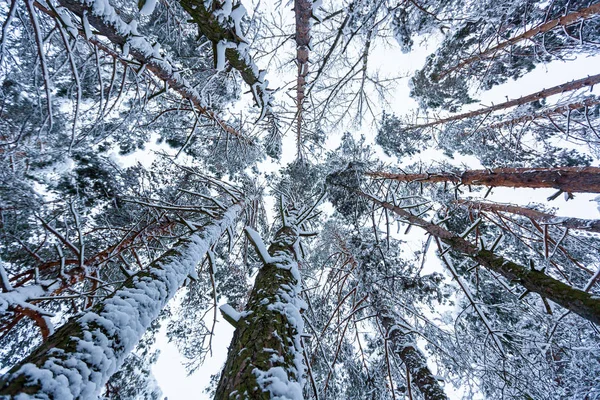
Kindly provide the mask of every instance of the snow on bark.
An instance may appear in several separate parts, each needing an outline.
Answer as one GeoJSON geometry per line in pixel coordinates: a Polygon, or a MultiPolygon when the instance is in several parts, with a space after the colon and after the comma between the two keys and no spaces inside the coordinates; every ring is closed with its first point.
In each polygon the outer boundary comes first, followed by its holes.
{"type": "Polygon", "coordinates": [[[148,15],[152,14],[156,6],[157,0],[145,0],[141,9],[140,10],[140,14],[143,15],[148,15]]]}
{"type": "Polygon", "coordinates": [[[219,307],[219,308],[224,318],[233,325],[235,326],[241,317],[241,314],[228,304],[224,304],[219,307]]]}
{"type": "Polygon", "coordinates": [[[111,296],[87,311],[72,318],[45,342],[0,379],[0,397],[19,395],[23,398],[31,397],[53,399],[94,398],[98,395],[112,374],[118,370],[129,353],[135,346],[146,330],[190,274],[202,260],[211,246],[218,240],[225,230],[235,222],[242,208],[240,204],[235,204],[226,211],[221,218],[206,226],[189,237],[179,240],[172,249],[150,264],[148,268],[132,276],[111,296]]]}
{"type": "Polygon", "coordinates": [[[137,30],[137,20],[132,20],[129,24],[122,20],[118,13],[107,0],[58,0],[61,5],[82,19],[87,24],[97,30],[99,34],[104,36],[113,43],[122,47],[124,54],[130,55],[167,84],[169,88],[175,91],[184,98],[190,100],[199,112],[215,122],[219,126],[228,133],[242,140],[246,143],[251,144],[251,140],[229,125],[218,116],[215,112],[208,109],[207,105],[198,92],[179,72],[166,57],[160,54],[160,45],[155,45],[147,38],[141,35],[137,30]]]}
{"type": "MultiPolygon", "coordinates": [[[[296,254],[294,250],[299,238],[298,229],[293,218],[287,217],[287,224],[277,232],[268,252],[269,256],[258,274],[244,313],[240,316],[216,393],[215,399],[245,398],[260,399],[302,399],[303,377],[305,370],[301,340],[301,336],[304,330],[301,312],[307,306],[300,297],[301,289],[301,281],[296,254]]],[[[262,242],[255,232],[247,229],[249,239],[259,253],[264,251],[262,242]]]]}
{"type": "Polygon", "coordinates": [[[251,88],[257,106],[261,108],[260,121],[268,112],[270,114],[273,100],[271,92],[268,88],[268,82],[265,78],[265,71],[261,71],[250,56],[248,43],[243,34],[241,27],[242,18],[247,14],[243,4],[231,0],[207,2],[203,0],[179,0],[182,7],[191,17],[198,26],[199,31],[214,44],[216,69],[222,71],[225,67],[225,59],[235,69],[239,71],[243,79],[251,88]]]}
{"type": "Polygon", "coordinates": [[[448,398],[440,384],[427,365],[427,360],[425,356],[411,339],[410,332],[405,331],[397,322],[391,312],[385,308],[374,293],[376,311],[381,322],[386,332],[387,339],[394,353],[398,355],[407,367],[412,381],[419,389],[425,400],[447,400],[448,398]]]}
{"type": "Polygon", "coordinates": [[[377,199],[363,192],[356,193],[395,213],[411,224],[421,227],[429,233],[457,251],[470,257],[486,268],[500,274],[510,282],[515,282],[531,292],[536,293],[552,301],[590,321],[600,325],[600,298],[584,291],[572,287],[553,278],[541,271],[529,269],[499,256],[488,250],[478,248],[464,239],[441,227],[416,216],[399,207],[377,199]]]}
{"type": "Polygon", "coordinates": [[[449,122],[461,120],[489,114],[493,112],[537,101],[566,92],[578,90],[587,87],[592,87],[600,82],[600,74],[596,74],[588,77],[576,80],[546,89],[518,98],[470,112],[454,115],[427,123],[409,126],[405,129],[420,129],[440,125],[449,122]]]}
{"type": "MultiPolygon", "coordinates": [[[[410,375],[410,378],[417,386],[426,400],[446,400],[448,399],[443,389],[436,378],[432,373],[427,364],[427,358],[416,345],[411,334],[411,327],[399,319],[385,303],[383,292],[375,282],[370,282],[365,277],[369,272],[367,267],[363,265],[360,272],[363,276],[363,284],[369,282],[365,287],[371,300],[371,304],[381,324],[385,330],[386,341],[390,343],[392,351],[399,356],[407,367],[410,375]]],[[[359,264],[344,240],[338,237],[338,245],[349,259],[353,268],[359,264]]]]}
{"type": "Polygon", "coordinates": [[[547,275],[542,271],[527,268],[511,261],[486,249],[479,249],[468,241],[436,224],[427,221],[398,206],[381,200],[356,188],[345,186],[330,179],[329,184],[340,186],[377,205],[393,212],[409,224],[418,226],[454,250],[471,258],[484,267],[501,275],[510,282],[518,283],[527,290],[550,300],[594,323],[600,325],[600,298],[584,291],[577,289],[547,275]]]}

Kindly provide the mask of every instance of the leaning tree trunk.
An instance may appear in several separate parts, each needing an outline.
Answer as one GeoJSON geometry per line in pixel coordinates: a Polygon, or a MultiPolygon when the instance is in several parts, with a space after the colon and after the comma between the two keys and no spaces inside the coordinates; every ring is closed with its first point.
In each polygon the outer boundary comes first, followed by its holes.
{"type": "Polygon", "coordinates": [[[376,302],[375,306],[378,317],[386,333],[386,340],[390,343],[392,351],[397,354],[407,367],[411,380],[418,388],[422,394],[425,400],[447,400],[448,398],[437,380],[427,365],[427,360],[423,353],[416,347],[416,343],[408,332],[404,331],[396,321],[392,313],[379,302],[376,302]]]}
{"type": "Polygon", "coordinates": [[[545,118],[549,118],[554,115],[562,115],[567,114],[567,118],[570,113],[575,110],[588,108],[600,104],[600,97],[590,97],[583,100],[564,104],[548,109],[533,113],[519,116],[498,122],[490,125],[485,128],[490,129],[497,129],[509,126],[509,128],[518,124],[545,118]]]}
{"type": "MultiPolygon", "coordinates": [[[[206,103],[198,92],[176,69],[167,58],[160,56],[154,49],[157,43],[142,36],[118,15],[117,11],[108,3],[98,0],[94,1],[76,0],[57,0],[60,4],[83,20],[84,16],[93,28],[115,45],[129,49],[129,56],[144,66],[156,76],[163,81],[168,88],[176,92],[185,99],[191,102],[199,113],[207,117],[229,134],[245,143],[252,144],[251,139],[239,132],[239,130],[229,125],[214,112],[206,107],[206,103]]],[[[36,7],[42,11],[52,16],[57,17],[55,12],[36,2],[36,7]]],[[[85,38],[91,41],[93,38],[85,38]]],[[[74,27],[68,26],[69,30],[74,27]]]]}
{"type": "Polygon", "coordinates": [[[289,219],[286,225],[277,232],[273,241],[267,252],[258,234],[249,228],[246,229],[250,240],[255,247],[264,264],[257,275],[253,289],[244,312],[235,316],[227,316],[227,320],[235,322],[236,330],[229,348],[228,356],[216,392],[215,399],[222,400],[235,398],[252,399],[269,399],[274,398],[297,399],[302,398],[303,375],[304,369],[301,336],[303,332],[303,323],[301,312],[305,305],[300,298],[301,282],[294,246],[297,245],[299,234],[296,226],[289,219]]]}
{"type": "Polygon", "coordinates": [[[530,39],[539,34],[548,32],[557,27],[565,27],[584,20],[592,18],[600,13],[600,3],[596,3],[588,7],[571,13],[556,19],[546,22],[519,35],[498,44],[462,61],[455,66],[448,69],[441,73],[437,79],[438,81],[454,71],[459,70],[472,63],[494,57],[500,51],[508,47],[525,40],[530,39]]]}
{"type": "Polygon", "coordinates": [[[466,113],[454,115],[427,123],[414,125],[406,127],[406,129],[420,129],[440,125],[449,122],[472,118],[477,116],[489,114],[493,112],[521,105],[547,98],[551,96],[563,93],[569,91],[574,91],[586,87],[591,87],[600,82],[600,74],[599,74],[576,80],[546,89],[540,91],[520,98],[511,100],[488,107],[466,113]]]}
{"type": "Polygon", "coordinates": [[[0,379],[0,398],[24,394],[37,398],[64,399],[77,398],[88,399],[97,397],[108,380],[121,366],[125,358],[134,347],[152,322],[204,257],[208,250],[236,220],[242,208],[239,203],[230,207],[221,218],[202,228],[187,238],[181,239],[168,251],[149,265],[147,269],[139,272],[127,279],[123,285],[105,300],[79,315],[72,318],[27,357],[0,379]]]}
{"type": "Polygon", "coordinates": [[[501,275],[509,281],[517,283],[530,292],[538,294],[543,297],[551,300],[563,307],[596,324],[600,325],[600,298],[594,295],[572,287],[547,275],[542,271],[524,267],[495,254],[491,251],[478,248],[460,236],[410,213],[409,211],[390,203],[378,199],[373,196],[362,191],[358,188],[338,184],[333,180],[329,180],[330,184],[340,186],[353,193],[384,208],[393,212],[410,224],[421,227],[432,236],[449,246],[454,250],[471,258],[484,267],[501,275]]]}
{"type": "MultiPolygon", "coordinates": [[[[193,21],[197,24],[199,32],[212,42],[215,49],[215,53],[219,53],[218,46],[225,46],[224,55],[230,66],[239,71],[244,82],[250,86],[256,105],[262,109],[261,118],[265,115],[271,105],[271,96],[266,87],[263,71],[260,71],[250,56],[247,42],[243,35],[239,21],[246,15],[246,11],[241,2],[235,2],[228,4],[231,8],[229,16],[223,17],[223,13],[219,15],[221,5],[221,1],[187,0],[179,0],[181,7],[191,16],[193,21]]],[[[214,54],[215,62],[217,62],[218,54],[214,54]]]]}
{"type": "MultiPolygon", "coordinates": [[[[406,324],[397,324],[397,318],[383,303],[381,292],[374,282],[370,283],[366,276],[369,272],[368,268],[362,266],[361,271],[363,283],[367,288],[373,308],[385,330],[386,341],[390,342],[393,353],[397,353],[406,366],[411,378],[407,378],[409,386],[411,380],[416,384],[426,400],[447,400],[448,398],[437,380],[428,367],[426,357],[416,346],[415,342],[409,332],[402,328],[406,324]]],[[[345,241],[341,237],[337,236],[337,242],[343,253],[347,256],[354,268],[359,265],[359,263],[345,241]]]]}
{"type": "Polygon", "coordinates": [[[432,183],[447,182],[460,183],[466,185],[476,185],[492,187],[537,188],[555,188],[565,192],[600,193],[600,168],[594,167],[558,167],[556,168],[502,168],[482,170],[468,170],[462,173],[443,172],[431,173],[405,174],[378,172],[366,172],[365,175],[375,178],[389,179],[401,182],[428,182],[432,183]]]}
{"type": "Polygon", "coordinates": [[[460,199],[456,203],[470,210],[476,210],[485,212],[500,213],[509,213],[522,216],[536,221],[537,222],[549,225],[560,226],[564,228],[600,233],[600,220],[593,220],[576,218],[560,217],[554,215],[529,208],[507,204],[503,204],[460,199]]]}

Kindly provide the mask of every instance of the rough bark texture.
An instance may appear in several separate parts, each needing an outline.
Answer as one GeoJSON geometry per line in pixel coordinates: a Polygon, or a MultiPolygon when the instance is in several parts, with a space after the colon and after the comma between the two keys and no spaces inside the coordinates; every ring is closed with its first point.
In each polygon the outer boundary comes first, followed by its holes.
{"type": "Polygon", "coordinates": [[[471,210],[477,210],[496,213],[503,212],[519,215],[532,219],[540,223],[559,226],[570,229],[580,230],[600,233],[600,220],[592,220],[576,218],[557,217],[557,216],[532,209],[508,204],[504,204],[466,200],[458,200],[457,203],[471,210]]]}
{"type": "Polygon", "coordinates": [[[382,201],[356,188],[344,187],[349,191],[395,213],[409,223],[420,227],[453,249],[471,258],[484,267],[501,275],[509,281],[520,284],[524,288],[529,291],[551,300],[565,308],[594,323],[600,325],[600,298],[584,291],[574,288],[555,279],[540,271],[532,270],[508,260],[487,250],[480,250],[466,240],[442,227],[429,222],[412,214],[407,210],[390,203],[382,201]]]}
{"type": "Polygon", "coordinates": [[[309,65],[310,27],[310,19],[312,16],[312,0],[294,0],[294,7],[296,27],[296,32],[295,37],[297,50],[296,61],[298,70],[297,75],[296,98],[297,113],[296,120],[297,152],[297,158],[302,158],[302,136],[303,118],[305,95],[309,65]]]}
{"type": "Polygon", "coordinates": [[[228,357],[216,391],[215,400],[236,399],[269,399],[275,396],[288,396],[276,398],[297,398],[293,395],[302,396],[302,379],[303,369],[300,336],[302,332],[302,319],[300,312],[302,302],[299,298],[301,285],[295,253],[293,247],[298,241],[298,230],[292,226],[285,226],[278,231],[268,251],[272,259],[267,260],[259,272],[245,310],[238,322],[228,353],[228,357]],[[285,387],[284,393],[277,391],[274,386],[280,384],[285,387]]]}
{"type": "Polygon", "coordinates": [[[487,58],[492,58],[500,51],[519,42],[529,39],[539,34],[548,32],[559,26],[565,27],[584,20],[594,17],[600,13],[600,3],[596,3],[586,8],[571,13],[567,15],[544,23],[523,33],[477,54],[462,61],[458,64],[440,74],[437,80],[441,80],[447,75],[468,65],[474,62],[483,60],[487,58]]]}
{"type": "Polygon", "coordinates": [[[146,51],[146,47],[152,48],[151,44],[140,37],[136,37],[135,43],[130,41],[130,35],[123,35],[122,28],[128,26],[116,13],[114,9],[100,8],[95,8],[93,3],[89,3],[82,0],[59,0],[60,4],[72,12],[80,18],[85,14],[91,26],[113,43],[122,47],[128,44],[130,56],[143,65],[168,85],[169,89],[173,90],[186,99],[192,102],[198,111],[213,121],[226,132],[247,143],[252,143],[250,139],[243,135],[236,129],[230,126],[213,111],[207,109],[198,92],[165,60],[154,56],[151,52],[146,51]]]}
{"type": "Polygon", "coordinates": [[[443,389],[428,367],[426,358],[423,354],[416,346],[415,342],[408,333],[403,331],[396,323],[392,315],[383,306],[377,310],[379,318],[386,332],[387,339],[391,346],[393,352],[399,355],[409,371],[411,380],[419,389],[425,400],[447,400],[448,398],[443,389]]]}
{"type": "Polygon", "coordinates": [[[466,185],[481,185],[491,187],[536,188],[552,188],[559,189],[565,192],[600,193],[600,168],[594,167],[559,167],[555,168],[502,168],[483,170],[468,170],[461,174],[448,172],[412,174],[403,174],[380,172],[367,172],[366,175],[375,178],[391,179],[402,182],[447,182],[460,183],[466,185]]]}
{"type": "Polygon", "coordinates": [[[135,346],[146,330],[196,266],[204,257],[207,251],[236,219],[241,210],[241,205],[233,205],[221,219],[216,221],[189,237],[179,240],[173,248],[151,263],[146,270],[136,273],[109,297],[83,313],[70,319],[41,345],[0,379],[0,398],[26,394],[38,398],[60,399],[97,397],[111,375],[120,368],[125,358],[135,346]]]}
{"type": "Polygon", "coordinates": [[[547,89],[516,99],[511,100],[481,109],[436,120],[429,123],[415,125],[407,127],[406,129],[420,129],[434,126],[450,122],[474,117],[491,113],[500,110],[525,104],[569,91],[573,91],[600,83],[600,74],[599,74],[576,80],[547,89]]]}
{"type": "MultiPolygon", "coordinates": [[[[237,34],[234,29],[219,21],[212,12],[222,7],[219,1],[213,1],[210,9],[206,7],[204,0],[180,0],[181,7],[191,16],[193,20],[198,26],[199,31],[215,45],[220,42],[224,41],[238,45],[245,44],[244,39],[237,34]]],[[[225,56],[231,66],[235,69],[239,71],[244,81],[251,87],[256,104],[263,109],[264,113],[269,106],[269,96],[262,84],[264,83],[260,73],[248,55],[244,54],[237,48],[227,48],[225,51],[225,56]]],[[[240,7],[241,3],[237,2],[233,7],[240,7]]]]}

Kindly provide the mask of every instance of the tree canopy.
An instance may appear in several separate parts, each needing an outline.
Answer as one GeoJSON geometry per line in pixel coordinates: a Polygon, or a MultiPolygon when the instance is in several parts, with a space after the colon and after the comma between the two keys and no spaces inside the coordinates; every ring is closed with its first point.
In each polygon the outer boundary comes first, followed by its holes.
{"type": "Polygon", "coordinates": [[[600,190],[599,2],[575,1],[350,0],[273,2],[226,0],[6,0],[0,8],[0,398],[89,399],[162,399],[161,378],[152,374],[163,338],[175,344],[187,371],[193,375],[217,354],[228,355],[220,370],[197,389],[216,399],[600,399],[600,219],[596,213],[600,190]],[[215,332],[225,323],[235,331],[227,349],[215,332]]]}

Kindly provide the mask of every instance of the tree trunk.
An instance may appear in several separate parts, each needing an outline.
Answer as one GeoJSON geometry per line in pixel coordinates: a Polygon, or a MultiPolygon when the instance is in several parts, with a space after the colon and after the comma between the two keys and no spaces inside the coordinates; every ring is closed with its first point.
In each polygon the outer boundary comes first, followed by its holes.
{"type": "Polygon", "coordinates": [[[592,18],[600,13],[600,3],[596,3],[588,7],[542,24],[519,35],[513,38],[500,43],[499,44],[462,61],[455,66],[439,74],[438,81],[442,79],[447,75],[457,70],[459,70],[472,63],[483,60],[487,58],[492,58],[500,51],[508,47],[524,40],[530,39],[538,34],[548,32],[559,26],[564,27],[568,26],[577,22],[592,18]]]}
{"type": "Polygon", "coordinates": [[[518,99],[511,100],[481,109],[436,120],[432,122],[410,126],[406,128],[410,130],[415,129],[420,129],[434,126],[454,121],[466,119],[494,112],[500,110],[525,104],[569,91],[573,91],[600,83],[600,74],[595,75],[566,83],[525,96],[518,99]]]}
{"type": "MultiPolygon", "coordinates": [[[[130,56],[153,73],[167,85],[170,89],[175,91],[184,98],[190,101],[200,113],[213,121],[226,132],[248,144],[253,143],[250,139],[225,122],[213,111],[209,110],[199,93],[193,88],[191,84],[180,75],[169,61],[155,52],[151,42],[138,34],[134,34],[130,25],[121,19],[115,9],[106,2],[102,3],[102,7],[96,7],[94,2],[88,2],[81,0],[58,0],[61,5],[81,18],[85,15],[91,27],[95,28],[98,32],[113,43],[122,47],[128,47],[130,56]]],[[[41,10],[51,15],[55,14],[50,10],[37,6],[41,10]]]]}
{"type": "Polygon", "coordinates": [[[425,400],[447,400],[448,398],[437,380],[428,367],[426,358],[420,350],[416,346],[416,344],[412,337],[397,324],[392,314],[380,304],[376,311],[386,333],[387,341],[390,342],[393,352],[399,355],[409,371],[411,380],[419,389],[425,400]]]}
{"type": "Polygon", "coordinates": [[[441,227],[416,216],[404,209],[393,204],[382,201],[356,188],[339,185],[361,197],[395,213],[409,223],[420,227],[456,251],[470,257],[484,267],[501,275],[509,281],[517,283],[530,292],[538,294],[557,303],[563,307],[596,324],[600,325],[600,298],[584,291],[574,288],[555,279],[545,274],[541,271],[530,269],[515,263],[484,249],[480,250],[463,238],[441,227]]]}
{"type": "MultiPolygon", "coordinates": [[[[262,118],[270,105],[270,95],[266,88],[266,84],[258,68],[248,54],[247,45],[243,37],[242,32],[237,31],[238,27],[235,22],[223,21],[217,18],[212,9],[220,7],[218,1],[212,1],[212,8],[207,8],[205,0],[178,0],[182,7],[192,18],[197,25],[199,31],[216,46],[219,42],[236,45],[232,47],[225,48],[225,57],[231,66],[240,72],[243,80],[251,87],[253,96],[257,106],[263,110],[261,117],[262,118]]],[[[243,7],[240,2],[235,2],[232,6],[233,11],[230,18],[233,18],[233,13],[243,10],[245,15],[245,10],[238,7],[243,7]]],[[[216,62],[217,54],[214,55],[216,62]]]]}
{"type": "MultiPolygon", "coordinates": [[[[448,399],[443,389],[428,367],[426,358],[422,352],[417,348],[415,343],[409,332],[402,328],[397,322],[396,317],[383,303],[381,292],[374,283],[367,284],[367,281],[364,277],[368,271],[364,268],[362,269],[363,279],[363,284],[369,288],[369,295],[372,301],[372,305],[386,332],[386,340],[390,342],[394,353],[398,354],[401,359],[405,364],[410,375],[407,384],[410,385],[410,381],[414,382],[422,393],[425,400],[446,400],[448,399]]],[[[344,240],[339,236],[336,237],[338,245],[351,262],[353,266],[358,266],[358,262],[344,240]]]]}
{"type": "Polygon", "coordinates": [[[366,172],[365,175],[375,178],[390,179],[402,182],[428,182],[432,183],[447,182],[460,183],[466,185],[481,185],[491,187],[536,188],[553,188],[572,193],[576,192],[585,193],[600,193],[600,167],[558,167],[556,168],[502,168],[483,170],[469,170],[460,174],[448,172],[412,174],[403,174],[380,172],[366,172]]]}
{"type": "Polygon", "coordinates": [[[291,222],[277,232],[267,254],[257,233],[247,228],[248,236],[264,263],[258,274],[244,313],[240,314],[229,350],[227,359],[216,392],[215,399],[222,400],[234,398],[268,399],[275,398],[302,398],[303,375],[304,371],[301,337],[303,330],[303,322],[301,314],[304,302],[300,299],[301,281],[294,249],[299,237],[297,228],[291,222]]]}
{"type": "Polygon", "coordinates": [[[469,200],[458,200],[457,203],[471,210],[476,210],[495,213],[504,212],[519,215],[536,221],[540,223],[551,225],[561,226],[565,228],[600,233],[600,220],[593,220],[574,218],[560,217],[532,209],[508,204],[502,204],[469,200]]]}
{"type": "Polygon", "coordinates": [[[297,108],[296,117],[297,155],[298,160],[302,158],[302,138],[303,118],[306,84],[309,71],[309,61],[310,31],[310,19],[312,16],[312,0],[294,0],[294,8],[296,27],[295,39],[297,48],[297,54],[296,58],[297,68],[296,104],[297,108]]]}
{"type": "Polygon", "coordinates": [[[514,126],[520,123],[522,123],[561,114],[568,113],[571,111],[594,106],[600,104],[600,97],[592,97],[584,100],[573,103],[566,104],[549,109],[543,110],[539,112],[510,119],[489,125],[485,128],[494,129],[502,128],[508,126],[514,126]]]}
{"type": "Polygon", "coordinates": [[[189,237],[178,241],[172,248],[150,264],[147,269],[139,272],[131,277],[107,299],[81,314],[72,318],[27,357],[0,379],[0,397],[27,394],[37,398],[65,399],[70,398],[96,398],[108,380],[121,366],[125,358],[135,346],[152,322],[204,257],[210,247],[216,243],[226,229],[234,223],[242,209],[241,205],[237,204],[230,207],[221,218],[206,226],[189,237]]]}

